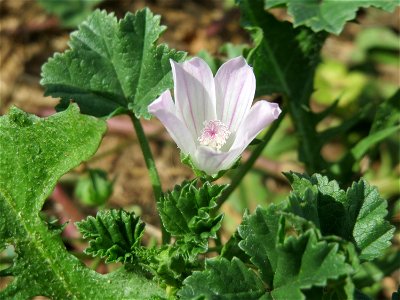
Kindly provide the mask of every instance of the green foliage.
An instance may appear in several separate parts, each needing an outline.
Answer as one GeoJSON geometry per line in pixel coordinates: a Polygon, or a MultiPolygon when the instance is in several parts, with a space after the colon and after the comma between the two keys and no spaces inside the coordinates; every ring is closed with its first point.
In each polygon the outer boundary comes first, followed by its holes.
{"type": "Polygon", "coordinates": [[[183,242],[182,247],[188,247],[188,250],[198,252],[206,252],[209,238],[216,238],[216,233],[220,228],[223,216],[222,214],[214,216],[213,212],[217,205],[216,201],[226,187],[226,185],[212,185],[208,182],[204,183],[200,188],[196,188],[197,180],[187,181],[180,185],[175,186],[174,190],[166,193],[162,196],[157,204],[161,219],[167,231],[172,235],[178,237],[178,243],[183,242]]]}
{"type": "Polygon", "coordinates": [[[281,93],[287,97],[289,110],[300,141],[299,154],[300,160],[304,162],[310,172],[324,169],[325,163],[321,156],[320,152],[323,142],[319,138],[315,127],[318,122],[309,107],[309,100],[313,90],[313,84],[315,69],[319,61],[319,53],[326,37],[324,33],[316,34],[303,27],[294,29],[289,22],[280,22],[264,10],[263,0],[239,0],[239,4],[242,14],[242,26],[249,30],[256,46],[248,51],[247,56],[248,63],[252,65],[256,76],[257,83],[256,96],[275,93],[281,93]]]}
{"type": "Polygon", "coordinates": [[[285,218],[282,213],[277,212],[273,205],[267,209],[258,208],[254,214],[245,218],[242,225],[239,228],[239,233],[244,240],[238,245],[251,257],[251,260],[258,268],[263,279],[272,290],[270,295],[275,299],[300,299],[304,298],[300,290],[314,286],[325,286],[328,279],[338,278],[340,276],[346,274],[351,270],[345,262],[345,257],[338,253],[338,246],[337,244],[319,240],[317,231],[309,230],[301,234],[297,237],[288,235],[285,229],[285,218]]]}
{"type": "Polygon", "coordinates": [[[150,117],[147,107],[158,95],[172,86],[171,69],[169,59],[180,61],[185,57],[185,53],[171,50],[164,44],[156,46],[156,41],[166,28],[159,25],[160,17],[153,15],[149,9],[144,9],[133,14],[127,13],[124,19],[118,20],[111,14],[97,10],[84,22],[79,26],[79,30],[72,33],[69,45],[71,49],[62,54],[57,54],[43,66],[41,83],[46,89],[45,94],[61,98],[59,109],[65,108],[71,99],[78,103],[83,113],[100,117],[122,112],[133,111],[137,117],[150,117]]]}
{"type": "MultiPolygon", "coordinates": [[[[394,230],[384,218],[387,213],[386,204],[375,188],[371,187],[364,180],[354,183],[346,192],[340,188],[336,181],[329,181],[327,177],[316,174],[311,177],[293,172],[285,174],[290,180],[293,190],[288,200],[278,205],[270,205],[266,208],[258,207],[252,215],[246,213],[238,230],[224,247],[220,257],[207,260],[204,271],[196,271],[184,281],[184,286],[178,294],[185,299],[196,298],[197,299],[352,299],[367,297],[356,289],[372,284],[381,277],[375,277],[375,281],[370,278],[364,264],[360,264],[359,260],[371,260],[381,255],[390,243],[394,230]]],[[[398,256],[392,256],[391,261],[395,262],[398,256]]],[[[377,269],[376,265],[368,262],[373,268],[377,269]]]]}
{"type": "Polygon", "coordinates": [[[92,12],[93,8],[104,0],[37,0],[42,7],[51,14],[55,14],[59,19],[62,26],[70,28],[75,27],[79,24],[92,12]]]}
{"type": "Polygon", "coordinates": [[[164,292],[153,283],[137,275],[121,270],[105,275],[99,274],[87,268],[66,250],[59,235],[59,230],[51,230],[39,215],[42,205],[53,189],[58,179],[66,172],[91,156],[95,152],[106,129],[105,122],[86,116],[80,115],[76,105],[72,105],[65,111],[44,119],[29,115],[16,108],[12,108],[8,114],[0,118],[0,212],[0,248],[12,244],[15,248],[16,256],[11,267],[0,272],[0,276],[14,276],[13,280],[0,294],[0,299],[28,299],[40,295],[55,299],[146,299],[154,295],[162,296],[164,292]]]}
{"type": "Polygon", "coordinates": [[[359,0],[339,1],[299,0],[265,0],[265,9],[284,4],[288,7],[288,12],[294,19],[294,26],[306,25],[316,32],[323,30],[337,35],[341,33],[347,21],[352,20],[356,17],[356,13],[360,8],[371,7],[371,6],[385,10],[390,12],[394,11],[395,7],[399,4],[392,0],[359,0]]]}
{"type": "Polygon", "coordinates": [[[201,261],[199,261],[197,256],[187,252],[183,246],[175,244],[176,245],[170,245],[159,248],[145,249],[147,250],[141,252],[141,267],[146,270],[150,271],[150,273],[155,275],[158,280],[172,287],[180,288],[184,279],[190,275],[193,270],[203,267],[201,261]]]}
{"type": "MultiPolygon", "coordinates": [[[[400,89],[398,89],[396,93],[390,98],[386,101],[381,104],[378,109],[376,113],[371,127],[370,134],[374,134],[375,133],[386,129],[387,128],[393,128],[394,126],[399,124],[400,116],[400,89]]],[[[400,45],[399,48],[400,50],[400,45]]]]}
{"type": "Polygon", "coordinates": [[[354,243],[360,253],[359,259],[371,260],[381,255],[386,248],[390,246],[390,241],[393,236],[394,228],[385,218],[387,214],[387,201],[381,198],[376,188],[371,186],[364,180],[354,183],[347,191],[341,190],[336,181],[329,181],[327,177],[316,174],[310,177],[294,173],[287,173],[286,175],[292,185],[293,191],[290,197],[291,208],[290,209],[293,213],[313,222],[321,231],[323,235],[335,235],[354,243]]]}
{"type": "Polygon", "coordinates": [[[183,299],[202,299],[206,300],[217,299],[250,299],[261,299],[260,297],[266,292],[262,282],[257,276],[255,272],[249,269],[239,259],[234,258],[230,261],[224,258],[216,258],[206,260],[206,269],[201,272],[194,272],[192,276],[188,277],[184,282],[185,286],[179,291],[178,295],[183,299]]]}
{"type": "Polygon", "coordinates": [[[136,253],[139,248],[145,225],[134,213],[127,212],[121,209],[119,210],[114,209],[112,210],[103,210],[98,213],[95,218],[90,216],[85,220],[75,223],[82,235],[84,239],[90,239],[89,246],[84,253],[94,256],[106,257],[106,262],[133,262],[136,257],[136,253]]]}
{"type": "MultiPolygon", "coordinates": [[[[313,92],[313,86],[315,71],[319,61],[320,50],[327,35],[325,32],[315,33],[303,26],[294,29],[289,22],[280,22],[264,10],[264,0],[238,0],[239,6],[242,12],[242,25],[249,30],[254,41],[255,47],[247,51],[247,61],[253,65],[257,81],[256,95],[279,93],[286,96],[289,112],[294,125],[299,142],[299,159],[305,164],[306,170],[310,173],[320,172],[328,169],[328,174],[349,184],[353,170],[364,155],[374,146],[400,129],[395,125],[383,128],[378,131],[371,131],[369,135],[349,144],[349,149],[342,159],[333,163],[325,161],[321,154],[322,147],[333,139],[347,134],[352,128],[369,114],[375,113],[376,109],[372,104],[363,105],[356,115],[336,126],[323,130],[317,130],[318,124],[336,109],[338,102],[334,101],[326,110],[315,114],[310,107],[310,99],[313,92]]],[[[380,120],[384,116],[380,113],[376,118],[380,120]]]]}
{"type": "Polygon", "coordinates": [[[113,191],[113,183],[107,179],[107,173],[102,170],[98,169],[89,169],[87,176],[80,177],[75,189],[75,195],[80,201],[86,205],[91,206],[96,206],[103,205],[108,199],[111,195],[113,191]]]}
{"type": "Polygon", "coordinates": [[[313,287],[321,287],[327,285],[328,280],[333,280],[350,273],[352,269],[345,261],[345,256],[339,252],[338,243],[323,241],[315,229],[311,229],[297,232],[296,236],[292,236],[291,232],[285,226],[290,219],[286,219],[285,214],[274,205],[266,209],[258,208],[253,215],[246,215],[242,224],[239,228],[239,233],[242,239],[239,245],[251,259],[250,260],[257,268],[260,276],[256,275],[253,270],[247,269],[240,260],[234,257],[231,263],[224,258],[218,258],[206,261],[206,269],[201,272],[195,272],[184,281],[184,287],[179,293],[184,299],[196,296],[203,296],[207,299],[213,299],[213,295],[221,295],[222,299],[306,299],[302,290],[308,290],[313,287]],[[238,298],[230,295],[235,293],[238,298]]]}

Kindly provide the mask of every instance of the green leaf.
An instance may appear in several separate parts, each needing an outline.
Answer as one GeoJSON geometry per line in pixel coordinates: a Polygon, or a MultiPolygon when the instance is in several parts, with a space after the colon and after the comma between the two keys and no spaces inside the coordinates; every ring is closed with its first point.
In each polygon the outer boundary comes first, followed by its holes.
{"type": "Polygon", "coordinates": [[[292,186],[293,192],[290,197],[290,211],[293,213],[313,222],[321,231],[323,235],[336,235],[345,239],[355,244],[360,254],[360,259],[371,260],[381,255],[386,248],[390,245],[390,241],[393,235],[394,227],[384,218],[387,214],[387,201],[381,198],[377,189],[371,186],[363,179],[353,184],[346,192],[340,188],[336,181],[329,181],[327,177],[316,174],[310,177],[292,172],[285,174],[292,186]]]}
{"type": "Polygon", "coordinates": [[[352,20],[356,17],[356,12],[361,8],[371,7],[371,6],[382,9],[386,11],[392,12],[399,4],[392,0],[353,0],[341,1],[329,0],[325,1],[315,0],[265,0],[265,9],[268,9],[277,5],[286,4],[288,8],[288,12],[294,19],[294,26],[306,25],[316,32],[324,30],[331,33],[340,34],[344,27],[347,21],[352,20]]]}
{"type": "MultiPolygon", "coordinates": [[[[393,126],[386,128],[384,128],[378,131],[372,133],[365,138],[360,141],[351,149],[350,153],[353,158],[357,161],[361,159],[368,150],[373,146],[392,135],[400,130],[400,125],[395,125],[397,126],[393,126]]],[[[346,157],[343,161],[347,162],[346,157]]]]}
{"type": "Polygon", "coordinates": [[[62,26],[70,28],[75,27],[80,23],[92,12],[93,8],[104,0],[38,0],[39,4],[48,12],[56,15],[59,19],[62,26]]]}
{"type": "Polygon", "coordinates": [[[382,255],[384,249],[390,246],[395,228],[384,218],[387,214],[387,201],[380,197],[379,193],[376,187],[371,187],[365,180],[361,180],[353,185],[347,191],[347,201],[345,205],[348,215],[348,225],[352,231],[352,235],[357,246],[360,251],[360,259],[371,260],[382,255]]]}
{"type": "Polygon", "coordinates": [[[163,44],[156,46],[156,41],[164,30],[165,26],[160,26],[160,17],[155,15],[148,9],[144,9],[133,14],[127,13],[125,17],[119,21],[111,14],[97,10],[84,22],[79,26],[79,30],[72,33],[69,45],[71,49],[61,54],[57,54],[43,66],[41,83],[46,89],[45,95],[61,98],[60,108],[64,108],[71,99],[79,104],[82,112],[96,116],[106,116],[118,112],[133,111],[137,117],[150,117],[146,107],[161,93],[172,86],[171,69],[169,59],[180,61],[185,57],[185,53],[172,50],[163,44]]]}
{"type": "Polygon", "coordinates": [[[244,222],[239,228],[239,233],[244,240],[238,245],[251,257],[251,261],[257,266],[261,273],[263,279],[269,287],[271,291],[271,295],[273,299],[305,299],[301,290],[310,288],[314,286],[322,286],[326,285],[328,279],[334,279],[351,272],[350,266],[345,263],[345,257],[338,252],[338,243],[329,243],[320,239],[316,231],[311,229],[296,237],[287,235],[285,222],[287,221],[282,212],[277,210],[273,205],[266,209],[257,208],[254,214],[247,217],[244,222]]]}
{"type": "Polygon", "coordinates": [[[239,243],[239,247],[245,251],[245,253],[251,257],[251,261],[260,271],[262,279],[271,287],[273,286],[274,273],[277,267],[278,257],[279,254],[276,248],[279,244],[283,242],[285,231],[284,232],[285,222],[284,218],[281,214],[277,213],[274,205],[272,205],[266,210],[258,208],[252,215],[245,215],[243,221],[238,230],[240,235],[243,240],[239,243]]]}
{"type": "Polygon", "coordinates": [[[204,183],[200,188],[196,188],[197,180],[193,181],[187,181],[180,185],[175,186],[174,190],[166,193],[162,196],[157,204],[161,219],[167,231],[172,235],[180,238],[182,243],[187,245],[188,249],[193,248],[200,252],[206,252],[209,238],[216,238],[216,233],[221,226],[223,215],[221,214],[214,216],[212,214],[216,206],[216,201],[221,195],[227,185],[212,185],[208,182],[204,183]]]}
{"type": "Polygon", "coordinates": [[[215,258],[206,260],[206,267],[204,271],[196,271],[184,281],[184,286],[177,294],[183,299],[202,299],[206,300],[217,299],[247,299],[245,300],[259,299],[266,292],[262,282],[257,276],[255,272],[247,268],[239,259],[235,258],[230,261],[224,258],[215,258]]]}
{"type": "Polygon", "coordinates": [[[0,298],[5,300],[30,299],[39,295],[54,299],[146,299],[154,295],[163,295],[164,291],[155,284],[135,274],[121,270],[103,276],[87,268],[76,258],[67,252],[57,230],[50,230],[39,214],[45,201],[62,175],[83,161],[89,159],[97,149],[106,128],[105,123],[92,117],[81,115],[76,105],[72,105],[65,111],[43,119],[27,114],[16,108],[12,108],[8,114],[0,117],[0,245],[14,245],[16,255],[13,264],[9,269],[3,270],[1,276],[10,275],[14,277],[12,282],[0,292],[0,298]]]}
{"type": "Polygon", "coordinates": [[[106,262],[133,262],[136,257],[136,252],[140,246],[141,239],[143,235],[145,224],[133,213],[122,210],[113,209],[108,211],[104,210],[98,212],[95,218],[90,216],[85,220],[75,223],[82,235],[84,239],[90,239],[89,243],[89,247],[85,249],[85,253],[94,256],[106,257],[106,262]]]}
{"type": "Polygon", "coordinates": [[[170,286],[177,287],[181,287],[183,280],[191,274],[194,269],[197,270],[203,267],[204,263],[198,260],[197,256],[188,254],[183,247],[177,244],[164,246],[159,249],[155,248],[142,252],[142,260],[141,267],[150,271],[150,273],[155,274],[159,280],[170,286]]]}
{"type": "Polygon", "coordinates": [[[75,195],[79,200],[86,205],[91,206],[99,206],[105,204],[105,203],[111,195],[113,191],[113,182],[107,179],[107,173],[100,169],[89,169],[87,175],[80,177],[74,191],[75,195]]]}
{"type": "Polygon", "coordinates": [[[289,22],[280,22],[264,10],[264,0],[238,0],[239,6],[242,13],[242,26],[249,30],[254,41],[255,47],[248,51],[247,60],[253,67],[257,83],[256,96],[277,93],[283,94],[287,99],[289,111],[300,140],[299,155],[300,160],[304,162],[310,172],[314,172],[325,168],[325,163],[320,153],[323,142],[319,138],[316,128],[317,123],[310,107],[309,103],[313,88],[315,70],[319,60],[319,54],[326,37],[325,33],[316,34],[307,28],[300,28],[294,29],[289,22]]]}

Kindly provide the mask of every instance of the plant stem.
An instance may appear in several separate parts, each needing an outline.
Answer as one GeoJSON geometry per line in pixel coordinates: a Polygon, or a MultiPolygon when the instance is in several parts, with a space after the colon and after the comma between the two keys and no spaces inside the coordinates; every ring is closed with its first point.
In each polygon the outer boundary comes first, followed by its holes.
{"type": "MultiPolygon", "coordinates": [[[[138,140],[143,154],[148,171],[152,186],[155,199],[156,203],[158,201],[162,194],[161,182],[158,173],[153,156],[152,155],[150,147],[142,126],[139,119],[132,113],[129,114],[135,129],[138,140]]],[[[169,243],[170,239],[170,235],[165,229],[161,220],[160,221],[162,233],[162,240],[163,244],[169,243]]]]}
{"type": "Polygon", "coordinates": [[[252,167],[257,159],[261,154],[264,149],[278,128],[286,114],[286,110],[283,110],[278,119],[274,122],[270,128],[263,137],[262,141],[256,148],[252,153],[248,160],[238,168],[228,188],[226,189],[218,200],[218,207],[219,209],[222,205],[229,197],[232,193],[238,186],[241,182],[244,177],[247,173],[252,167]]]}

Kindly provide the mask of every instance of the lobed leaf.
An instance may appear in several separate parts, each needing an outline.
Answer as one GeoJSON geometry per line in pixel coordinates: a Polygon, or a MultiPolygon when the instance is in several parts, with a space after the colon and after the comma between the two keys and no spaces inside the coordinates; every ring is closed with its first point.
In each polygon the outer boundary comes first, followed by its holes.
{"type": "Polygon", "coordinates": [[[345,257],[338,252],[338,243],[329,243],[319,238],[317,232],[311,229],[299,234],[297,237],[288,235],[286,231],[285,218],[281,211],[277,210],[273,205],[266,209],[257,208],[254,214],[247,217],[239,228],[239,233],[244,240],[238,245],[251,257],[251,261],[258,267],[264,281],[269,286],[272,299],[306,299],[301,289],[308,289],[315,286],[325,286],[328,279],[334,279],[351,272],[350,266],[345,263],[345,257]]]}
{"type": "Polygon", "coordinates": [[[81,24],[78,31],[73,32],[69,43],[70,49],[61,54],[57,54],[42,67],[42,78],[41,83],[45,88],[45,95],[61,98],[59,109],[66,107],[70,100],[77,102],[84,113],[100,117],[131,110],[138,117],[150,117],[146,107],[165,90],[172,86],[171,69],[169,59],[180,61],[185,57],[185,53],[169,49],[165,44],[156,46],[156,41],[164,30],[165,26],[160,26],[160,17],[154,14],[148,9],[143,9],[133,14],[127,13],[125,17],[119,21],[111,14],[98,10],[89,16],[86,21],[81,24]]]}
{"type": "Polygon", "coordinates": [[[172,235],[183,239],[182,242],[190,248],[194,248],[201,252],[207,251],[208,238],[216,238],[216,233],[220,228],[223,216],[222,214],[213,217],[213,212],[217,205],[216,201],[221,195],[223,191],[227,186],[225,185],[212,185],[208,182],[204,183],[200,188],[196,188],[197,180],[192,181],[187,181],[180,185],[175,186],[174,190],[166,193],[161,197],[157,204],[161,219],[167,231],[172,235]]]}
{"type": "Polygon", "coordinates": [[[1,271],[0,276],[13,276],[13,280],[0,293],[0,299],[30,299],[36,296],[44,296],[55,299],[147,299],[154,295],[164,296],[164,291],[154,283],[138,275],[121,270],[106,275],[102,275],[85,267],[78,259],[68,253],[59,235],[59,229],[54,230],[43,221],[39,214],[44,202],[61,176],[84,160],[90,158],[97,149],[106,128],[105,122],[88,116],[80,115],[77,105],[72,105],[65,111],[43,119],[27,114],[16,108],[11,108],[7,115],[0,117],[0,245],[14,245],[16,256],[11,267],[1,271]]]}
{"type": "Polygon", "coordinates": [[[316,174],[311,177],[291,172],[285,174],[291,183],[293,191],[290,197],[290,211],[293,213],[313,222],[321,231],[323,235],[335,235],[354,243],[360,253],[360,259],[371,260],[381,255],[383,251],[390,245],[390,241],[393,236],[394,228],[385,218],[387,214],[387,202],[381,198],[376,188],[371,186],[363,179],[353,184],[346,192],[340,188],[336,181],[329,181],[327,177],[316,174]]]}
{"type": "Polygon", "coordinates": [[[97,256],[106,257],[106,262],[133,262],[136,256],[135,252],[139,249],[142,236],[143,236],[145,224],[133,213],[127,212],[123,210],[111,209],[113,210],[102,210],[98,212],[95,218],[90,216],[85,220],[75,223],[82,235],[84,239],[90,239],[88,248],[84,252],[95,257],[97,256]]]}
{"type": "MultiPolygon", "coordinates": [[[[265,209],[258,207],[253,215],[245,215],[243,223],[239,227],[238,232],[242,239],[239,246],[250,258],[258,273],[247,268],[241,260],[235,257],[230,261],[222,257],[206,260],[206,266],[204,271],[194,273],[184,281],[184,286],[178,294],[184,299],[191,299],[196,296],[200,299],[306,299],[305,294],[322,295],[322,290],[318,287],[326,287],[328,282],[343,281],[339,278],[344,278],[343,284],[336,287],[329,287],[326,291],[331,295],[338,293],[352,294],[354,290],[354,285],[346,279],[354,270],[345,262],[346,257],[339,251],[339,243],[323,240],[315,228],[305,226],[302,230],[293,231],[296,224],[290,224],[294,217],[286,213],[278,207],[273,205],[265,209]]],[[[310,299],[319,299],[315,297],[310,299]]]]}
{"type": "Polygon", "coordinates": [[[321,31],[325,31],[339,35],[343,29],[346,22],[355,19],[357,11],[361,8],[371,7],[371,6],[385,10],[390,12],[394,11],[395,7],[399,5],[396,1],[388,0],[354,0],[340,1],[330,0],[326,1],[314,0],[265,0],[265,10],[283,4],[287,6],[289,15],[293,17],[295,27],[302,25],[306,25],[316,32],[321,31]]]}

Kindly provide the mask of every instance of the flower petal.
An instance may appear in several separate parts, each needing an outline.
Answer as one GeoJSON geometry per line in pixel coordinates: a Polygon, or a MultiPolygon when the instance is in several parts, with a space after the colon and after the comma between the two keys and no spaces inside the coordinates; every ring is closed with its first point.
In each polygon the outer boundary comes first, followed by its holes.
{"type": "Polygon", "coordinates": [[[195,144],[192,136],[189,130],[176,114],[176,108],[171,96],[170,90],[167,90],[157,99],[151,103],[148,107],[148,111],[152,114],[156,116],[163,124],[166,128],[168,132],[176,143],[183,153],[188,154],[193,154],[195,151],[195,144]]]}
{"type": "Polygon", "coordinates": [[[216,119],[215,88],[213,75],[208,65],[201,58],[192,58],[192,59],[183,63],[177,63],[170,59],[174,81],[174,94],[177,113],[186,126],[190,131],[195,141],[201,134],[204,121],[214,120],[216,119]]]}
{"type": "Polygon", "coordinates": [[[216,106],[218,119],[227,125],[231,132],[235,132],[240,126],[249,110],[254,98],[256,83],[255,77],[252,68],[248,65],[243,57],[237,57],[226,62],[220,67],[215,77],[215,82],[217,102],[216,106]]]}
{"type": "Polygon", "coordinates": [[[268,125],[278,118],[281,112],[281,110],[277,104],[268,102],[264,100],[262,100],[255,103],[241,125],[236,134],[235,140],[231,148],[241,148],[245,149],[256,136],[268,125]]]}
{"type": "Polygon", "coordinates": [[[218,173],[219,171],[228,169],[234,164],[240,155],[243,150],[238,148],[229,150],[228,152],[222,152],[216,151],[208,147],[201,146],[197,148],[197,149],[194,157],[191,157],[194,164],[196,168],[203,171],[209,175],[213,175],[218,173]]]}

